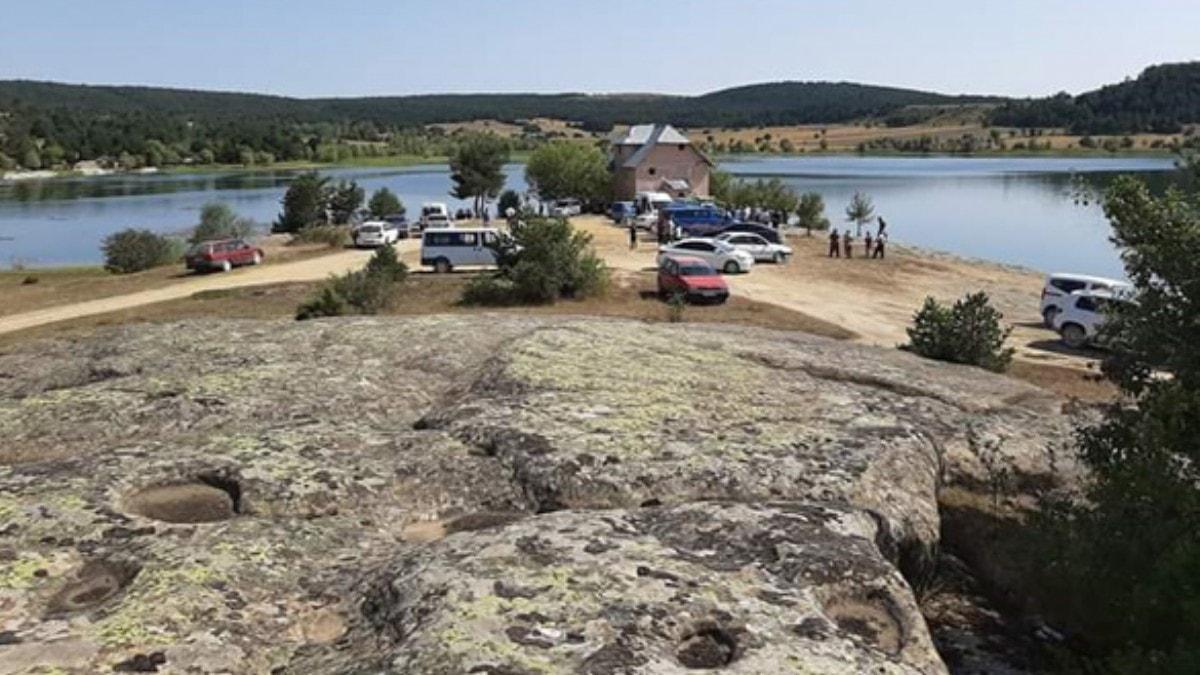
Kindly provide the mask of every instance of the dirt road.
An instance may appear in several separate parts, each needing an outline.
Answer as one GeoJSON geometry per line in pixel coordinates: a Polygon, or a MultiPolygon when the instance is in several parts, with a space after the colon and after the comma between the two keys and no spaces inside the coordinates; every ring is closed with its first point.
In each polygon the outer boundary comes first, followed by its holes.
{"type": "MultiPolygon", "coordinates": [[[[284,282],[315,281],[362,267],[372,254],[370,250],[345,250],[327,255],[290,262],[242,268],[224,274],[218,273],[185,277],[177,282],[159,288],[87,301],[49,307],[45,309],[0,317],[0,335],[36,326],[82,317],[100,314],[187,297],[199,292],[284,282]]],[[[397,249],[405,258],[415,258],[417,247],[416,240],[404,240],[397,244],[397,249]]]]}
{"type": "MultiPolygon", "coordinates": [[[[1056,334],[1041,327],[1037,301],[1043,279],[1037,273],[983,261],[969,261],[946,255],[895,247],[885,260],[826,258],[824,236],[790,238],[797,254],[787,265],[760,264],[750,274],[728,277],[734,293],[752,300],[774,304],[840,325],[858,335],[859,341],[889,347],[905,342],[912,316],[928,294],[947,302],[977,290],[985,290],[1013,328],[1011,340],[1021,359],[1042,363],[1086,368],[1089,359],[1059,348],[1056,334]]],[[[314,281],[362,267],[372,252],[349,250],[302,260],[241,269],[229,273],[189,277],[160,288],[0,317],[0,334],[65,320],[192,296],[197,292],[285,282],[314,281]]],[[[636,273],[648,290],[654,287],[655,245],[646,239],[632,252],[628,246],[627,232],[594,215],[574,218],[575,225],[592,234],[596,248],[612,267],[636,273]]],[[[396,248],[409,265],[417,264],[418,246],[416,240],[403,240],[396,248]]]]}

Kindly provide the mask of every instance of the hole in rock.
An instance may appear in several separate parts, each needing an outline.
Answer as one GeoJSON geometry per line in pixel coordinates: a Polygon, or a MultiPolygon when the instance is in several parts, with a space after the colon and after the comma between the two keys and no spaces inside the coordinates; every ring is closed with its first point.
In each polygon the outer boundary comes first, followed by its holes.
{"type": "Polygon", "coordinates": [[[729,631],[715,624],[703,624],[687,635],[681,642],[677,652],[677,658],[680,664],[689,669],[714,669],[729,665],[736,659],[738,645],[736,637],[729,631]]]}
{"type": "Polygon", "coordinates": [[[140,565],[129,561],[97,560],[88,562],[76,572],[75,577],[49,599],[46,610],[49,615],[55,615],[86,610],[99,606],[116,595],[131,583],[140,571],[140,565]]]}
{"type": "Polygon", "coordinates": [[[127,510],[138,515],[169,523],[207,523],[231,519],[241,511],[242,501],[241,489],[238,481],[214,474],[204,474],[197,477],[195,481],[153,486],[136,491],[125,499],[125,506],[127,510]]]}

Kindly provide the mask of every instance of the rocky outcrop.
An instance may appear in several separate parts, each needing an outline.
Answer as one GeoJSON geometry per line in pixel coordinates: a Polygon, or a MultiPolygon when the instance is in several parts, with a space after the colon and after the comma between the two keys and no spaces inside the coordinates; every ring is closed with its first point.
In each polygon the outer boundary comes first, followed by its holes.
{"type": "Polygon", "coordinates": [[[0,355],[0,603],[0,674],[40,665],[88,673],[115,667],[165,672],[666,673],[712,667],[734,672],[944,672],[903,573],[918,569],[939,538],[938,498],[949,489],[983,498],[998,482],[1043,484],[1071,470],[1060,458],[1067,427],[1058,402],[1037,389],[979,371],[817,338],[733,327],[656,325],[589,319],[532,319],[508,315],[323,321],[187,323],[117,329],[80,342],[45,342],[0,355]]]}

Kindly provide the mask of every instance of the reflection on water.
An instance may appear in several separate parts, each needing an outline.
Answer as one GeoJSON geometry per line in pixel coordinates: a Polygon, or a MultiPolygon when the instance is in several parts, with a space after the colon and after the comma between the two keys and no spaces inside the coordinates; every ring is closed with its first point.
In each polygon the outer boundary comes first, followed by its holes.
{"type": "MultiPolygon", "coordinates": [[[[894,240],[1043,269],[1066,269],[1105,274],[1120,274],[1119,260],[1107,240],[1108,227],[1097,204],[1076,205],[1071,198],[1079,176],[1100,189],[1119,173],[1139,172],[1161,189],[1173,164],[1167,159],[1123,158],[795,157],[731,158],[721,162],[722,168],[747,178],[778,177],[802,191],[818,191],[826,198],[827,214],[836,227],[845,227],[844,208],[854,191],[865,191],[888,221],[894,240]]],[[[298,174],[294,170],[102,176],[0,183],[0,265],[88,263],[100,261],[99,244],[105,235],[126,227],[143,227],[163,232],[180,232],[194,224],[204,203],[220,200],[266,227],[277,215],[284,188],[298,174]]],[[[333,180],[355,180],[369,192],[385,186],[396,192],[411,210],[426,201],[444,201],[455,207],[465,204],[448,196],[451,184],[447,167],[438,165],[397,168],[346,168],[321,171],[333,180]]],[[[523,165],[507,165],[507,187],[524,192],[523,165]]]]}

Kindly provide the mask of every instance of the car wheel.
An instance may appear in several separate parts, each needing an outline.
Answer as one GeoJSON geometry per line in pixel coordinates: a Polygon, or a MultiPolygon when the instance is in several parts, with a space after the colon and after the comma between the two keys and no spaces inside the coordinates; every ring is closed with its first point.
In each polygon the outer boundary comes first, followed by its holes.
{"type": "Polygon", "coordinates": [[[1071,323],[1063,326],[1061,330],[1061,336],[1064,343],[1069,347],[1076,349],[1080,348],[1086,345],[1087,341],[1086,333],[1083,327],[1077,324],[1071,323]]]}
{"type": "Polygon", "coordinates": [[[434,271],[440,274],[450,273],[451,269],[451,266],[448,260],[444,258],[438,258],[434,263],[434,271]]]}
{"type": "Polygon", "coordinates": [[[735,274],[739,272],[740,268],[737,262],[731,260],[727,261],[723,267],[723,272],[726,274],[735,274]]]}
{"type": "Polygon", "coordinates": [[[785,257],[783,253],[779,252],[775,252],[772,259],[775,264],[781,264],[785,261],[785,257]]]}
{"type": "Polygon", "coordinates": [[[263,259],[261,254],[256,252],[253,257],[252,262],[253,265],[259,265],[262,263],[263,259]]]}
{"type": "Polygon", "coordinates": [[[230,272],[233,268],[231,261],[227,260],[223,260],[221,264],[221,268],[222,272],[230,272]]]}
{"type": "Polygon", "coordinates": [[[1044,309],[1042,314],[1045,327],[1053,329],[1054,317],[1058,314],[1058,307],[1051,306],[1044,309]]]}

